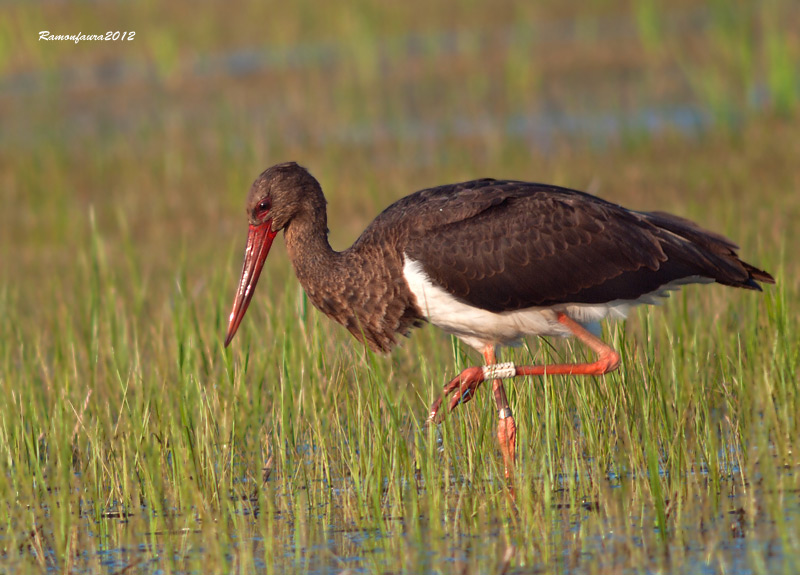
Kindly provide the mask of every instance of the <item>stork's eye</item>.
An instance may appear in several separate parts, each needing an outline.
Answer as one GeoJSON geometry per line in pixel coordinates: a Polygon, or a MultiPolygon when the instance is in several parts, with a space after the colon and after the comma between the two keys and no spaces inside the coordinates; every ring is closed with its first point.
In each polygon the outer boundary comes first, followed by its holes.
{"type": "Polygon", "coordinates": [[[263,214],[271,209],[271,202],[268,198],[263,200],[257,205],[257,211],[259,214],[263,214]]]}

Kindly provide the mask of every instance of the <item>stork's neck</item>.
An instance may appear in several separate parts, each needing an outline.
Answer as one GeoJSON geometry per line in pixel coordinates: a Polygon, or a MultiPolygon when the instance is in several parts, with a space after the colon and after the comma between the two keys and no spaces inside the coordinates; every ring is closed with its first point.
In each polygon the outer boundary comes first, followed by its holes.
{"type": "Polygon", "coordinates": [[[288,253],[298,279],[310,301],[315,307],[336,321],[346,326],[361,340],[360,332],[353,331],[354,327],[364,324],[364,319],[368,314],[363,305],[363,297],[359,297],[366,289],[366,270],[356,262],[352,261],[353,251],[337,252],[329,245],[324,204],[321,210],[316,210],[312,216],[310,212],[302,213],[292,219],[285,229],[285,239],[288,253]]]}
{"type": "Polygon", "coordinates": [[[285,226],[285,239],[288,253],[298,278],[312,304],[329,317],[343,325],[359,340],[369,345],[373,350],[387,352],[396,344],[396,333],[406,334],[411,327],[418,325],[423,318],[403,277],[402,253],[392,228],[372,224],[353,246],[341,252],[334,251],[329,244],[324,199],[320,193],[319,198],[314,198],[299,209],[285,226]]]}
{"type": "Polygon", "coordinates": [[[286,225],[284,235],[288,254],[301,284],[306,288],[309,281],[321,281],[331,272],[331,267],[340,254],[331,248],[328,239],[327,216],[324,197],[320,193],[319,197],[305,198],[306,200],[286,225]]]}

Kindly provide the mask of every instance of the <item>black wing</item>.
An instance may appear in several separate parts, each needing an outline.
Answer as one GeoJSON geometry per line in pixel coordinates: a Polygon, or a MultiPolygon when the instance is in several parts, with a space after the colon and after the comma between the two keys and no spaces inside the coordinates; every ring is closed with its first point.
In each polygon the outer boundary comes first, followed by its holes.
{"type": "Polygon", "coordinates": [[[739,260],[735,245],[724,237],[706,231],[687,220],[666,214],[634,212],[584,193],[553,186],[520,182],[482,180],[422,191],[427,200],[393,205],[390,209],[396,215],[403,211],[417,211],[414,218],[402,218],[410,223],[404,253],[421,264],[431,280],[468,304],[496,312],[563,303],[603,303],[615,300],[634,300],[681,278],[700,276],[731,286],[760,289],[754,279],[772,283],[772,276],[739,260]]]}

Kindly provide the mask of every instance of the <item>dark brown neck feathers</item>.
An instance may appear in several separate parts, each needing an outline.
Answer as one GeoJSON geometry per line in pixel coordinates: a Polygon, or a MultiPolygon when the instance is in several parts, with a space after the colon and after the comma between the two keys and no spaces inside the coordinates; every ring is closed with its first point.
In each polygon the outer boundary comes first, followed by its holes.
{"type": "MultiPolygon", "coordinates": [[[[357,338],[375,351],[387,353],[396,343],[396,333],[406,334],[412,326],[421,325],[422,315],[404,281],[402,274],[403,263],[402,254],[398,249],[391,249],[393,242],[388,238],[372,235],[366,242],[363,238],[352,247],[342,252],[335,251],[329,244],[325,201],[320,192],[320,197],[306,196],[286,225],[284,235],[288,253],[297,277],[313,305],[328,316],[344,326],[357,338]]],[[[383,228],[383,234],[392,234],[391,228],[383,228]]]]}

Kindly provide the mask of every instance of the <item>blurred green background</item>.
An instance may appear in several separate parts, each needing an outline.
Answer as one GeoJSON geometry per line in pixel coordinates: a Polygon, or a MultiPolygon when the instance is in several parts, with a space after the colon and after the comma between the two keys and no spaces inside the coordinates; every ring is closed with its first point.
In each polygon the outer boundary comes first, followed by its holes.
{"type": "MultiPolygon", "coordinates": [[[[334,244],[347,245],[385,202],[421,187],[461,178],[486,175],[551,181],[584,189],[590,186],[621,201],[627,200],[629,162],[617,162],[606,176],[603,160],[562,157],[612,154],[669,139],[686,139],[688,147],[721,132],[740,138],[752,123],[773,117],[777,129],[789,129],[798,96],[798,11],[794,2],[641,2],[348,3],[183,3],[54,2],[6,4],[0,30],[3,198],[2,238],[4,271],[12,275],[33,273],[68,263],[58,254],[86,234],[89,205],[94,207],[100,229],[116,229],[118,213],[124,213],[133,241],[148,254],[142,273],[163,277],[180,245],[189,245],[203,265],[218,267],[241,223],[242,197],[253,178],[268,165],[291,158],[306,166],[321,180],[331,199],[334,244]],[[57,34],[136,31],[133,41],[71,43],[38,41],[41,29],[57,34]],[[17,251],[35,249],[38,266],[17,251]],[[347,201],[348,193],[359,196],[358,205],[347,201]],[[589,169],[572,165],[591,161],[589,169]]],[[[667,207],[658,197],[644,204],[667,207]]]]}

